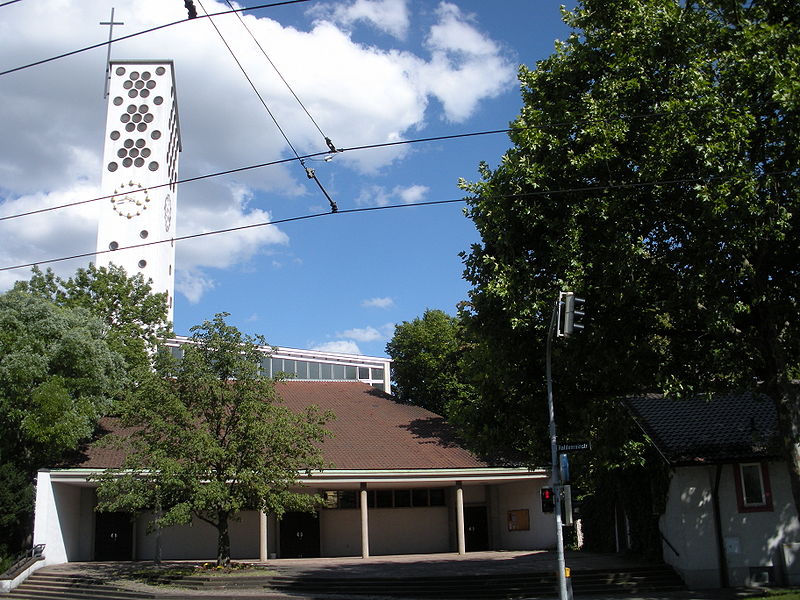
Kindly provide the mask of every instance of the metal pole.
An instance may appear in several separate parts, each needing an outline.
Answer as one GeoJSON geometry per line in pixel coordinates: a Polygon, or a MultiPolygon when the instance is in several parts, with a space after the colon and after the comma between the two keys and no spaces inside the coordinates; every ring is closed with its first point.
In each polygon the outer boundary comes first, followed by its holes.
{"type": "Polygon", "coordinates": [[[561,509],[561,485],[558,464],[558,454],[556,428],[552,384],[552,370],[551,365],[552,341],[556,325],[561,295],[559,294],[555,304],[547,337],[546,352],[546,372],[549,418],[549,429],[551,444],[551,486],[554,492],[554,510],[556,530],[557,554],[557,572],[559,588],[559,600],[569,600],[566,578],[561,509]]]}

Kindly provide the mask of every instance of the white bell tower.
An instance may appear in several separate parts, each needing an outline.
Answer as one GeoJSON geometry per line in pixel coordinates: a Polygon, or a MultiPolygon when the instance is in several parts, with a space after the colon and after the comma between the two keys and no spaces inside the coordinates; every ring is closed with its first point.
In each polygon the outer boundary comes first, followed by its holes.
{"type": "Polygon", "coordinates": [[[112,61],[110,65],[109,98],[103,160],[102,194],[112,196],[110,200],[100,201],[97,242],[96,266],[107,266],[110,262],[123,267],[130,276],[140,271],[146,280],[151,279],[154,293],[166,292],[169,310],[168,317],[173,320],[175,253],[174,240],[177,202],[178,157],[181,147],[173,63],[165,60],[153,61],[112,61]],[[124,249],[144,244],[136,248],[124,249]]]}

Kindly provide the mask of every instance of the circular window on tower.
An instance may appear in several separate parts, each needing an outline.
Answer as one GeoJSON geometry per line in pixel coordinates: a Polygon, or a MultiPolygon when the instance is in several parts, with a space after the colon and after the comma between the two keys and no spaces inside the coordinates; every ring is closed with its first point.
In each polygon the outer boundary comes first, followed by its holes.
{"type": "Polygon", "coordinates": [[[120,76],[125,74],[125,72],[126,72],[124,67],[118,67],[116,70],[116,75],[120,76]]]}
{"type": "Polygon", "coordinates": [[[138,266],[139,268],[143,268],[146,267],[147,263],[146,260],[143,259],[138,261],[138,266]]]}
{"type": "Polygon", "coordinates": [[[164,75],[165,71],[165,68],[160,66],[156,68],[156,74],[160,76],[160,75],[164,75]]]}
{"type": "Polygon", "coordinates": [[[140,231],[140,236],[142,239],[146,239],[147,238],[149,234],[147,230],[144,230],[140,231]]]}
{"type": "Polygon", "coordinates": [[[118,242],[114,241],[111,241],[109,245],[109,249],[113,251],[118,249],[119,247],[119,246],[118,242]]]}

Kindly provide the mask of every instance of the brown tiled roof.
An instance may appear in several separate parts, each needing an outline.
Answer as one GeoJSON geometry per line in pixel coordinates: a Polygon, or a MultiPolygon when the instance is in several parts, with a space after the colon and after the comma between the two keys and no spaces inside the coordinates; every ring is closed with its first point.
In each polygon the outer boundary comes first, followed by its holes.
{"type": "MultiPolygon", "coordinates": [[[[290,381],[277,384],[277,391],[286,406],[297,411],[314,404],[324,411],[331,410],[336,418],[327,424],[327,428],[334,436],[323,443],[324,460],[333,464],[333,469],[368,469],[372,470],[405,469],[479,468],[489,466],[464,449],[452,428],[439,416],[418,406],[398,402],[391,396],[366,384],[355,382],[317,382],[290,381]]],[[[85,449],[69,466],[88,468],[107,468],[120,466],[125,454],[124,450],[106,447],[91,446],[85,449]]],[[[101,420],[101,433],[120,432],[118,421],[109,418],[101,420]]]]}
{"type": "Polygon", "coordinates": [[[652,394],[624,399],[626,404],[641,427],[651,438],[659,450],[672,465],[695,464],[777,457],[780,453],[776,446],[778,433],[777,426],[777,415],[774,403],[768,396],[748,392],[718,395],[711,398],[671,399],[658,394],[652,394]]]}

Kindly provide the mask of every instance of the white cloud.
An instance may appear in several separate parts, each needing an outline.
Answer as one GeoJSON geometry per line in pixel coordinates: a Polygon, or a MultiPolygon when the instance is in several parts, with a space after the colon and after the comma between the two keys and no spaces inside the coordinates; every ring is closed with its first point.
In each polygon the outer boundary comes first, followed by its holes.
{"type": "Polygon", "coordinates": [[[196,269],[204,267],[225,268],[249,260],[265,246],[286,245],[289,241],[288,236],[276,226],[268,225],[252,227],[247,226],[271,222],[270,212],[257,208],[251,209],[247,206],[252,194],[245,188],[236,186],[229,188],[222,185],[214,185],[200,190],[189,199],[179,196],[178,202],[180,215],[178,222],[178,236],[213,231],[223,228],[246,227],[242,230],[219,235],[206,236],[183,241],[177,245],[177,262],[183,269],[196,269]]]}
{"type": "Polygon", "coordinates": [[[361,306],[369,308],[379,308],[386,309],[391,308],[395,306],[394,300],[390,297],[375,297],[362,301],[361,306]]]}
{"type": "MultiPolygon", "coordinates": [[[[0,222],[0,265],[5,266],[33,263],[55,257],[70,256],[94,252],[96,248],[97,219],[93,202],[61,210],[55,210],[0,222]]],[[[99,197],[99,187],[85,183],[76,183],[53,192],[38,192],[7,199],[0,206],[0,216],[13,215],[99,197]]],[[[60,276],[71,276],[78,266],[87,266],[94,255],[85,258],[42,265],[42,269],[50,267],[60,276]]],[[[30,267],[16,270],[0,272],[0,289],[7,289],[17,280],[30,278],[30,267]]]]}
{"type": "Polygon", "coordinates": [[[413,203],[423,201],[429,190],[428,186],[420,185],[413,185],[408,187],[395,187],[393,191],[405,203],[413,203]]]}
{"type": "Polygon", "coordinates": [[[470,116],[482,99],[496,96],[514,81],[515,71],[507,59],[503,57],[499,47],[471,23],[471,17],[463,14],[456,4],[441,2],[438,9],[439,22],[432,27],[426,42],[432,53],[432,60],[421,66],[419,72],[420,81],[427,91],[437,97],[444,104],[446,116],[450,121],[459,122],[470,116]]]}
{"type": "Polygon", "coordinates": [[[355,0],[348,4],[334,4],[330,6],[320,7],[311,13],[328,18],[339,24],[349,26],[360,21],[366,22],[382,31],[400,39],[405,38],[409,25],[409,17],[406,0],[355,0]]]}
{"type": "MultiPolygon", "coordinates": [[[[321,128],[340,147],[396,141],[421,128],[439,104],[430,104],[431,97],[441,101],[445,118],[455,122],[471,115],[481,101],[513,86],[514,68],[456,6],[442,2],[423,48],[403,50],[360,43],[346,27],[365,21],[399,37],[409,29],[409,4],[402,0],[357,0],[340,4],[305,29],[283,25],[265,13],[243,17],[321,128]]],[[[5,143],[0,146],[0,210],[6,213],[98,196],[106,102],[103,97],[104,47],[5,75],[0,90],[0,115],[5,143]]],[[[282,159],[289,155],[286,143],[204,18],[113,43],[113,58],[174,59],[183,151],[180,158],[181,179],[282,159]]],[[[298,212],[319,201],[318,191],[296,164],[281,164],[180,186],[176,221],[179,235],[235,227],[269,220],[272,207],[253,200],[281,195],[303,203],[298,212]]],[[[105,40],[108,32],[96,24],[110,16],[106,0],[82,0],[58,3],[24,2],[4,7],[0,27],[0,71],[105,40]]],[[[94,251],[96,234],[91,204],[43,216],[7,221],[0,228],[2,266],[94,251]]],[[[288,236],[276,227],[265,227],[178,243],[176,268],[181,292],[194,302],[214,286],[208,268],[228,268],[244,263],[273,246],[289,244],[288,236]]],[[[214,19],[299,153],[323,151],[326,145],[315,128],[233,15],[214,19]]],[[[117,0],[115,18],[126,23],[113,31],[117,37],[186,18],[182,3],[159,0],[117,0]]],[[[406,145],[377,151],[345,153],[318,169],[323,176],[344,171],[369,174],[400,160],[410,151],[406,145]]],[[[377,187],[360,202],[379,206],[393,201],[412,202],[425,196],[424,185],[387,189],[377,187]]],[[[0,287],[27,276],[25,272],[0,272],[0,287]]],[[[204,3],[210,13],[227,10],[225,3],[211,0],[204,3]]],[[[66,272],[89,262],[85,260],[56,266],[66,272]]]]}
{"type": "Polygon", "coordinates": [[[360,342],[371,342],[383,339],[383,335],[375,328],[371,326],[368,326],[364,328],[355,328],[341,332],[336,336],[338,337],[351,339],[360,342]]]}
{"type": "Polygon", "coordinates": [[[362,354],[356,342],[351,340],[336,340],[313,346],[311,349],[326,352],[335,352],[349,354],[362,354]]]}
{"type": "Polygon", "coordinates": [[[396,186],[389,190],[383,186],[375,185],[363,188],[356,199],[356,203],[363,206],[386,206],[399,201],[407,204],[424,200],[429,190],[427,186],[422,185],[400,186],[396,186]]]}
{"type": "Polygon", "coordinates": [[[183,294],[193,305],[199,302],[203,294],[215,287],[215,282],[210,278],[202,274],[201,271],[194,269],[185,269],[177,272],[175,285],[177,290],[183,294]]]}

